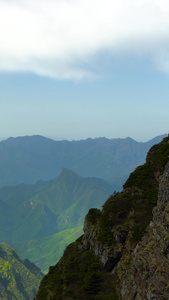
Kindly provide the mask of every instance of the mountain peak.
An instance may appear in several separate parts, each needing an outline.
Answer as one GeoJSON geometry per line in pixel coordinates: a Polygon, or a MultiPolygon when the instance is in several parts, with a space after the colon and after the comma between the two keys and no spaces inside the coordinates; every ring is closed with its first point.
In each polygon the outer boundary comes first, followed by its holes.
{"type": "Polygon", "coordinates": [[[81,178],[81,176],[76,173],[76,172],[71,169],[66,168],[62,168],[61,172],[58,178],[65,178],[70,177],[68,178],[73,177],[81,178]]]}
{"type": "Polygon", "coordinates": [[[167,137],[159,144],[152,147],[147,156],[146,163],[138,167],[130,175],[124,186],[123,191],[110,196],[103,206],[102,211],[98,209],[90,209],[85,219],[84,228],[84,235],[67,247],[62,258],[57,265],[49,269],[49,273],[44,278],[41,282],[40,288],[35,299],[41,300],[40,295],[44,294],[52,298],[56,298],[62,293],[65,299],[93,299],[93,296],[99,299],[134,299],[135,297],[139,299],[169,299],[168,279],[169,277],[169,265],[168,261],[169,251],[169,231],[168,227],[169,221],[168,215],[169,203],[169,163],[167,166],[169,151],[169,138],[167,137]],[[59,278],[63,275],[62,280],[56,282],[53,278],[59,278]],[[48,286],[53,281],[53,286],[48,286]]]}

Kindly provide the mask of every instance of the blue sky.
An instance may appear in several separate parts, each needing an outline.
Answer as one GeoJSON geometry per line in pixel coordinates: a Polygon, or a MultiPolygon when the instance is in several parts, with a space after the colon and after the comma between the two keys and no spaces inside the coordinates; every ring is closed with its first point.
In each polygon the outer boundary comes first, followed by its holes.
{"type": "Polygon", "coordinates": [[[0,116],[0,138],[12,136],[20,136],[38,134],[54,138],[74,140],[104,136],[110,138],[125,137],[129,136],[139,141],[146,141],[158,135],[168,132],[169,96],[169,7],[168,1],[148,0],[121,0],[117,1],[111,0],[47,0],[12,0],[0,0],[0,101],[1,105],[0,116]]]}

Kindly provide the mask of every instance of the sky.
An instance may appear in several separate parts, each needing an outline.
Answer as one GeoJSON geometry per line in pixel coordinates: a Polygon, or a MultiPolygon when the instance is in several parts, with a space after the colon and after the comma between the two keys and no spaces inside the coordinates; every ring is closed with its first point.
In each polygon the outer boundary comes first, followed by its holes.
{"type": "Polygon", "coordinates": [[[3,138],[38,134],[56,139],[76,140],[99,137],[116,138],[130,137],[138,141],[145,141],[169,131],[168,117],[169,113],[169,1],[164,0],[53,0],[0,0],[0,138],[3,138]]]}

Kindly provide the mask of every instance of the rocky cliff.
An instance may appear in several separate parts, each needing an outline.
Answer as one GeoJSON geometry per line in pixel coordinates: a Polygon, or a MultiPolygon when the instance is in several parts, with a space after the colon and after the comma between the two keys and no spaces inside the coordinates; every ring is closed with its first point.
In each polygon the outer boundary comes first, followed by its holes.
{"type": "Polygon", "coordinates": [[[109,198],[103,206],[103,210],[91,209],[85,218],[84,229],[84,235],[74,243],[67,247],[64,254],[59,263],[55,266],[50,268],[49,272],[42,281],[36,299],[125,299],[169,299],[169,287],[168,283],[169,275],[168,261],[169,251],[169,167],[168,159],[169,153],[169,138],[165,138],[161,143],[152,147],[147,156],[146,163],[142,166],[138,167],[129,177],[121,193],[116,193],[109,198]]]}
{"type": "Polygon", "coordinates": [[[153,211],[153,218],[148,227],[146,233],[142,239],[140,243],[138,243],[133,252],[131,256],[131,263],[130,267],[126,273],[122,283],[122,287],[121,291],[122,299],[165,299],[169,299],[169,163],[167,163],[164,173],[160,181],[159,189],[158,202],[156,206],[153,211]]]}

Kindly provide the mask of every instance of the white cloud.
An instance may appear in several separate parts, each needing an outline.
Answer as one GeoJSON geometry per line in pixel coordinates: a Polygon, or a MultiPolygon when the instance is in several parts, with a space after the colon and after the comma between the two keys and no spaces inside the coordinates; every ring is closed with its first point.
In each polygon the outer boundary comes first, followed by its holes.
{"type": "Polygon", "coordinates": [[[169,71],[169,2],[165,0],[76,0],[0,0],[0,70],[9,71],[29,71],[42,75],[60,78],[80,78],[91,75],[90,66],[93,56],[103,50],[126,53],[124,51],[142,54],[149,54],[154,62],[163,70],[169,71]],[[89,64],[89,68],[85,69],[84,64],[89,64]]]}

